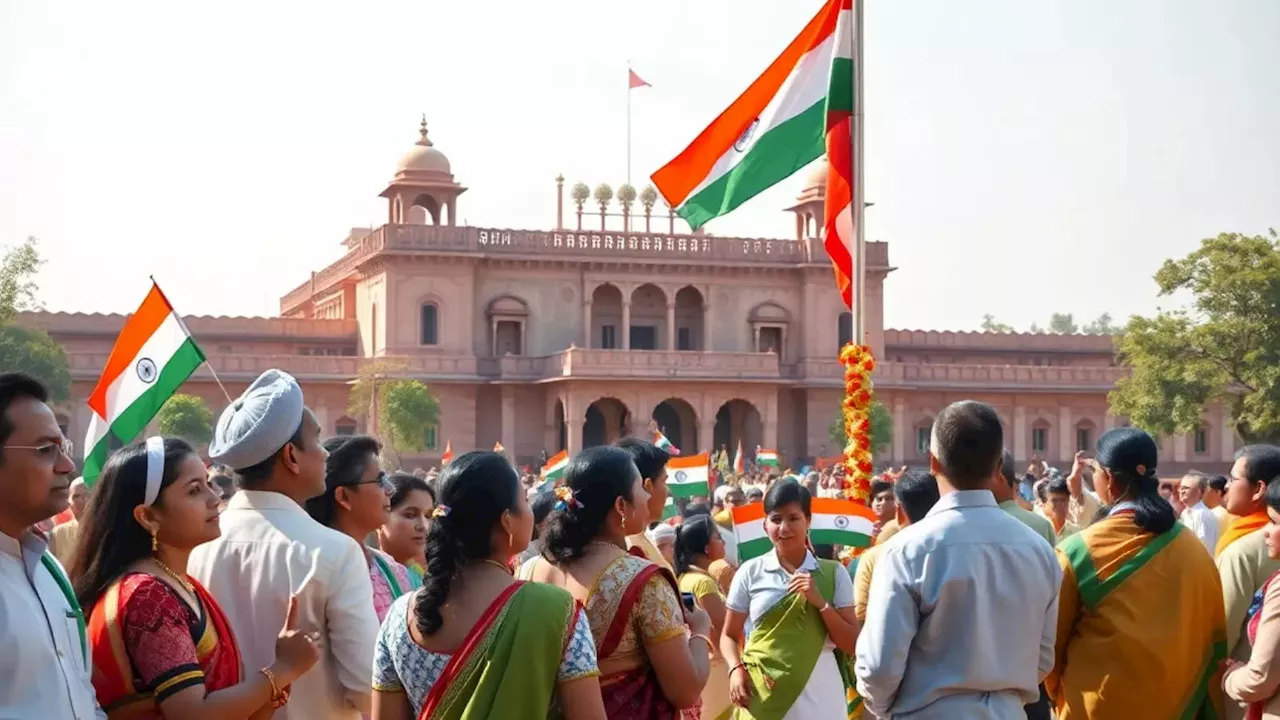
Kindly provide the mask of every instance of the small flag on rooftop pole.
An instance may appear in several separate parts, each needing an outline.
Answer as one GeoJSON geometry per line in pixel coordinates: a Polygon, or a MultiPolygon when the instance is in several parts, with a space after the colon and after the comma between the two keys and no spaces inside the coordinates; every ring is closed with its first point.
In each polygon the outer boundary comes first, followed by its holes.
{"type": "Polygon", "coordinates": [[[629,89],[633,89],[641,87],[651,87],[651,84],[644,80],[632,70],[628,69],[629,77],[629,89]]]}

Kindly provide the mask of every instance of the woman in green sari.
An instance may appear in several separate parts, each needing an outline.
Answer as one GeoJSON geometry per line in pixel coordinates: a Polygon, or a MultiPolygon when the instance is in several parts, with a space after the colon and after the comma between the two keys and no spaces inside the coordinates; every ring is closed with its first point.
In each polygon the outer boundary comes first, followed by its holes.
{"type": "Polygon", "coordinates": [[[844,718],[847,712],[846,689],[851,686],[848,659],[854,651],[859,627],[854,610],[853,584],[847,572],[838,562],[817,559],[809,548],[810,492],[792,478],[775,482],[765,496],[765,530],[774,550],[744,562],[735,574],[728,594],[720,650],[730,668],[730,696],[735,706],[734,718],[760,720],[806,720],[810,718],[844,718]]]}
{"type": "Polygon", "coordinates": [[[506,720],[543,720],[554,707],[567,720],[605,720],[593,640],[583,610],[564,589],[513,579],[505,561],[528,546],[534,520],[515,470],[502,454],[470,451],[454,460],[439,476],[438,501],[427,539],[427,571],[421,588],[395,601],[380,629],[375,650],[373,674],[373,719],[385,720],[483,720],[500,717],[506,720]]]}

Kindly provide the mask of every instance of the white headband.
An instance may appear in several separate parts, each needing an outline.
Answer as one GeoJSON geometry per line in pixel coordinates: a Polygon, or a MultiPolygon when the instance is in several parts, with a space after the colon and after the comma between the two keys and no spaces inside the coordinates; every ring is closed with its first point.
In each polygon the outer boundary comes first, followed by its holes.
{"type": "Polygon", "coordinates": [[[146,442],[147,464],[147,471],[144,501],[144,505],[149,507],[155,502],[159,494],[164,470],[164,441],[162,437],[157,436],[148,438],[146,442]]]}

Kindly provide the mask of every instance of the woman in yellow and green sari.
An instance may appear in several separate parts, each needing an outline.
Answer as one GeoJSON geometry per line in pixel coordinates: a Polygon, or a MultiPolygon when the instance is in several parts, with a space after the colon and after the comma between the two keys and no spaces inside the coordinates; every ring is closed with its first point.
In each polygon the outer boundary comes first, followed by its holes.
{"type": "Polygon", "coordinates": [[[567,720],[605,720],[592,638],[582,609],[564,589],[514,579],[506,561],[528,545],[534,521],[516,471],[502,454],[470,451],[456,459],[440,474],[436,509],[427,540],[427,571],[421,588],[396,600],[379,630],[374,656],[372,717],[378,720],[480,720],[499,717],[514,720],[543,720],[555,709],[567,720]]]}
{"type": "Polygon", "coordinates": [[[707,613],[711,622],[711,630],[709,634],[712,644],[708,681],[701,694],[702,703],[701,720],[722,720],[730,716],[732,705],[729,698],[728,667],[718,649],[725,613],[724,597],[716,580],[710,573],[710,567],[716,560],[723,560],[725,545],[714,519],[708,515],[699,515],[686,519],[676,530],[674,564],[681,593],[693,596],[695,605],[707,613]]]}
{"type": "Polygon", "coordinates": [[[1060,595],[1055,667],[1044,683],[1060,720],[1131,720],[1135,718],[1218,718],[1224,713],[1220,662],[1226,657],[1224,612],[1221,584],[1213,561],[1193,534],[1176,521],[1172,507],[1160,497],[1156,473],[1157,447],[1152,437],[1135,428],[1117,428],[1100,436],[1093,466],[1094,484],[1107,516],[1058,544],[1057,553],[1064,573],[1060,595]]]}
{"type": "Polygon", "coordinates": [[[735,574],[727,600],[727,610],[720,644],[721,652],[730,668],[730,697],[736,707],[734,717],[743,720],[807,720],[811,718],[845,718],[848,711],[847,690],[851,685],[848,659],[854,651],[859,627],[854,610],[853,583],[847,571],[838,561],[818,560],[809,548],[810,492],[792,478],[776,481],[764,497],[766,533],[774,549],[743,563],[735,574]]]}

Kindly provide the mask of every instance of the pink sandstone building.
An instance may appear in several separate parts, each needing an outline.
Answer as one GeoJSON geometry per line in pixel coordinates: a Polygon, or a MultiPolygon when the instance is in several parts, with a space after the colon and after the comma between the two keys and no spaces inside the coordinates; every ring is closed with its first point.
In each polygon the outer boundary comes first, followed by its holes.
{"type": "MultiPolygon", "coordinates": [[[[376,431],[368,418],[347,415],[349,388],[363,362],[389,360],[429,386],[440,402],[439,424],[428,431],[423,452],[405,457],[406,466],[437,464],[448,441],[455,452],[501,444],[523,465],[565,447],[571,452],[628,434],[647,434],[651,417],[684,453],[727,447],[775,448],[790,460],[837,454],[828,429],[837,414],[843,381],[836,353],[851,331],[820,239],[825,167],[811,172],[793,206],[795,239],[740,238],[678,233],[670,210],[628,205],[608,217],[593,200],[570,204],[567,223],[563,178],[557,178],[556,228],[533,230],[457,226],[457,202],[466,189],[454,178],[449,161],[428,137],[424,121],[418,142],[402,157],[381,196],[387,199],[387,224],[350,231],[343,256],[283,296],[278,317],[189,317],[188,326],[233,396],[266,368],[281,367],[298,377],[326,434],[376,431]]],[[[877,461],[896,465],[924,462],[933,415],[951,401],[973,397],[996,406],[1006,423],[1007,443],[1021,464],[1036,456],[1064,468],[1078,449],[1091,450],[1098,434],[1125,422],[1109,414],[1106,394],[1123,371],[1114,364],[1113,339],[1107,336],[891,330],[883,328],[883,284],[893,271],[886,242],[868,244],[866,339],[878,359],[876,395],[893,416],[893,444],[877,452],[877,461]]],[[[73,400],[60,410],[65,432],[78,441],[84,437],[90,412],[84,402],[106,361],[125,316],[75,313],[28,313],[19,321],[48,331],[70,354],[73,400]]],[[[1196,432],[1162,439],[1162,474],[1227,468],[1238,443],[1227,417],[1215,407],[1196,432]]],[[[204,367],[183,388],[220,412],[226,401],[204,367]]]]}

